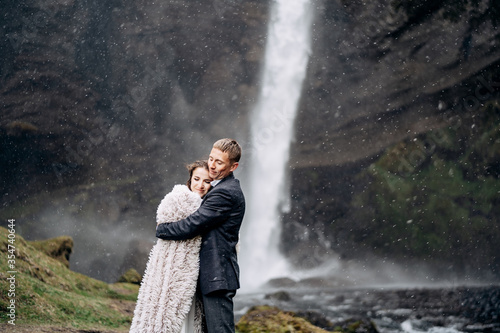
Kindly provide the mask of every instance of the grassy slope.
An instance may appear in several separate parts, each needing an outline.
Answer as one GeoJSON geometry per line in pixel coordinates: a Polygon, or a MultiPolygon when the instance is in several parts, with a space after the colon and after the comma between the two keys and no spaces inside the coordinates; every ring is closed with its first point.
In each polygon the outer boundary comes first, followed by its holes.
{"type": "MultiPolygon", "coordinates": [[[[16,249],[15,256],[16,285],[15,292],[16,318],[16,326],[24,324],[35,325],[53,325],[83,329],[89,329],[127,331],[130,324],[138,289],[137,285],[121,283],[117,284],[108,284],[69,270],[64,264],[44,254],[32,246],[20,236],[16,234],[14,245],[16,249]]],[[[0,226],[0,323],[6,323],[11,319],[7,316],[10,299],[9,292],[8,271],[12,270],[8,266],[8,230],[0,226]]]]}

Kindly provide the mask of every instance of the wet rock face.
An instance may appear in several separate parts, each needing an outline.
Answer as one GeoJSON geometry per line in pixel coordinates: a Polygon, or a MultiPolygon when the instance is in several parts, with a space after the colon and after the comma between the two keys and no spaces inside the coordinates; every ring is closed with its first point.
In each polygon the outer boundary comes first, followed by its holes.
{"type": "Polygon", "coordinates": [[[202,157],[210,148],[203,143],[214,141],[221,136],[233,136],[245,141],[247,109],[254,101],[267,20],[267,3],[260,1],[239,2],[219,0],[210,2],[199,1],[158,3],[152,2],[116,1],[105,3],[93,1],[61,1],[48,4],[37,1],[3,2],[1,6],[3,20],[0,54],[4,60],[1,68],[2,118],[0,122],[0,138],[3,147],[0,161],[16,168],[2,168],[3,187],[10,191],[9,202],[27,195],[14,185],[21,178],[36,187],[50,183],[56,188],[85,183],[90,179],[105,179],[111,176],[130,174],[128,169],[148,166],[156,176],[167,168],[184,164],[198,155],[202,157]],[[174,155],[179,162],[166,159],[174,155]]]}
{"type": "MultiPolygon", "coordinates": [[[[268,6],[267,1],[115,1],[107,2],[62,0],[49,3],[34,1],[5,1],[1,3],[0,55],[3,60],[0,69],[0,87],[2,115],[0,119],[0,173],[2,218],[24,218],[22,233],[28,238],[47,238],[65,232],[71,233],[75,241],[74,263],[87,261],[79,244],[90,244],[88,251],[111,252],[101,248],[101,241],[86,239],[84,229],[127,227],[131,238],[144,238],[135,232],[153,219],[156,207],[165,193],[176,183],[184,183],[187,175],[184,166],[195,159],[205,158],[213,142],[221,137],[234,137],[244,144],[246,140],[248,110],[254,103],[267,26],[268,6]],[[52,215],[42,227],[37,221],[48,215],[52,215]]],[[[113,254],[103,259],[102,267],[110,267],[108,259],[120,267],[124,253],[113,254]]],[[[97,276],[92,272],[94,278],[115,280],[116,276],[97,276]]]]}
{"type": "MultiPolygon", "coordinates": [[[[313,48],[297,123],[297,135],[292,154],[292,167],[330,165],[340,165],[372,156],[385,147],[410,135],[444,125],[439,115],[471,93],[460,87],[462,81],[495,64],[500,60],[497,36],[493,21],[484,18],[484,23],[477,27],[471,24],[475,15],[472,8],[459,12],[453,12],[448,9],[430,8],[419,16],[411,10],[411,1],[398,1],[410,7],[407,12],[404,7],[399,9],[390,1],[380,0],[367,3],[359,1],[325,1],[318,7],[313,34],[313,48]],[[446,18],[452,14],[462,16],[453,20],[446,18]],[[453,91],[453,96],[445,95],[449,90],[453,91]]],[[[483,0],[480,11],[486,11],[483,7],[488,5],[483,0]]],[[[459,6],[453,1],[446,1],[451,6],[459,6]]]]}
{"type": "MultiPolygon", "coordinates": [[[[472,128],[467,136],[473,137],[474,122],[468,121],[484,111],[480,106],[493,103],[498,96],[498,71],[500,59],[496,21],[488,17],[486,2],[481,2],[479,11],[484,19],[482,24],[476,25],[477,12],[468,7],[453,6],[454,1],[446,1],[434,7],[431,2],[425,2],[424,11],[413,10],[409,1],[373,1],[368,3],[359,1],[324,1],[317,9],[313,36],[313,48],[296,124],[296,139],[292,146],[290,170],[292,204],[291,211],[283,215],[283,251],[299,266],[311,266],[337,256],[363,257],[374,249],[373,244],[365,243],[367,229],[374,235],[380,235],[369,227],[377,217],[375,208],[364,201],[353,202],[354,197],[376,182],[361,173],[384,154],[384,150],[407,139],[412,140],[423,133],[444,128],[472,128]],[[349,245],[351,238],[358,239],[349,245]],[[361,210],[364,214],[352,214],[361,210]]],[[[401,161],[395,167],[395,175],[407,168],[406,175],[420,171],[418,167],[430,161],[436,146],[442,145],[437,135],[431,135],[421,149],[408,148],[407,153],[412,155],[408,164],[403,165],[401,161]]],[[[395,217],[384,222],[390,225],[399,223],[395,217]]],[[[493,191],[497,183],[489,183],[493,191]]],[[[388,240],[380,236],[382,245],[388,240]]],[[[488,217],[493,226],[496,220],[488,217]]],[[[395,251],[385,253],[392,257],[395,251]]],[[[468,266],[464,261],[458,265],[468,266]]]]}

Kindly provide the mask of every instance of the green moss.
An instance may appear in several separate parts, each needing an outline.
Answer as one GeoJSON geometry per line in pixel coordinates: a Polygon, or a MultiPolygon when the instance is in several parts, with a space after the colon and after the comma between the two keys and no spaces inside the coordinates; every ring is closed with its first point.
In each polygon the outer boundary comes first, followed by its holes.
{"type": "Polygon", "coordinates": [[[135,269],[131,268],[121,276],[118,280],[118,282],[123,282],[135,284],[140,285],[142,278],[141,276],[135,269]]]}
{"type": "Polygon", "coordinates": [[[438,254],[441,259],[455,261],[472,256],[480,252],[487,255],[479,260],[487,260],[489,254],[495,259],[494,251],[496,247],[493,239],[500,237],[498,213],[495,208],[500,201],[500,110],[495,106],[490,104],[484,108],[479,116],[463,120],[461,126],[431,131],[424,135],[400,143],[391,148],[360,175],[360,179],[369,179],[366,189],[353,197],[352,206],[359,208],[353,215],[356,220],[365,221],[364,230],[353,235],[356,242],[360,242],[380,253],[389,253],[400,257],[433,258],[438,254]],[[478,239],[487,243],[482,246],[476,243],[478,239]]]}
{"type": "Polygon", "coordinates": [[[275,307],[267,306],[257,306],[250,309],[239,321],[236,326],[237,331],[240,333],[265,333],[269,332],[276,333],[291,333],[295,332],[310,333],[325,333],[328,332],[313,325],[303,318],[296,317],[292,312],[285,312],[275,307]]]}

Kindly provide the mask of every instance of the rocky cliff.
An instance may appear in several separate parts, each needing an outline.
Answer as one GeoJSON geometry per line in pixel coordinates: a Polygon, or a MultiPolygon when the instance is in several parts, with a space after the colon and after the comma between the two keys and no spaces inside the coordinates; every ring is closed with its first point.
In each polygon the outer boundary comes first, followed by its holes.
{"type": "Polygon", "coordinates": [[[2,18],[0,53],[3,60],[1,69],[0,166],[2,217],[20,219],[20,232],[28,238],[46,238],[64,233],[72,235],[77,243],[87,244],[75,250],[73,268],[99,278],[114,279],[125,270],[132,266],[142,269],[152,241],[151,230],[157,205],[163,196],[174,184],[186,181],[184,165],[198,158],[205,158],[214,140],[227,136],[246,142],[248,111],[255,99],[267,24],[268,3],[264,1],[173,1],[167,2],[141,1],[59,1],[47,3],[28,1],[4,1],[0,6],[2,18]]]}
{"type": "Polygon", "coordinates": [[[413,135],[446,125],[442,114],[451,109],[460,112],[455,106],[477,109],[474,97],[476,86],[483,86],[481,101],[491,97],[491,87],[492,75],[496,74],[499,59],[497,22],[489,18],[498,6],[486,1],[481,2],[480,9],[466,1],[466,8],[461,9],[458,1],[443,1],[448,7],[433,6],[431,1],[420,1],[418,5],[411,1],[390,2],[385,0],[367,1],[320,1],[315,22],[312,54],[297,123],[297,134],[292,161],[294,167],[329,165],[340,165],[361,160],[375,155],[388,146],[413,135]],[[483,21],[478,25],[478,15],[483,21]]]}
{"type": "MultiPolygon", "coordinates": [[[[255,0],[173,1],[165,2],[117,0],[109,2],[60,0],[46,4],[38,0],[5,1],[0,5],[2,20],[0,48],[1,62],[0,175],[2,190],[0,217],[20,220],[19,232],[28,239],[70,234],[75,240],[72,268],[98,278],[111,281],[132,266],[142,270],[153,241],[150,230],[158,201],[176,183],[185,182],[184,164],[206,155],[212,141],[220,137],[235,137],[248,149],[249,113],[257,97],[270,2],[255,0]]],[[[497,23],[498,4],[492,1],[421,1],[417,6],[410,1],[317,1],[315,7],[311,57],[300,103],[290,163],[292,209],[284,215],[283,250],[298,264],[318,262],[332,256],[352,255],[362,258],[376,245],[364,235],[373,222],[395,218],[370,213],[384,210],[369,199],[378,193],[366,190],[372,183],[378,160],[400,143],[408,149],[406,155],[398,155],[392,171],[412,173],[428,164],[409,143],[415,138],[428,143],[429,132],[455,126],[465,113],[471,120],[497,99],[500,57],[497,23]]],[[[498,226],[496,209],[483,213],[485,228],[498,226]]],[[[496,174],[485,177],[493,194],[486,197],[494,204],[499,196],[494,193],[496,174]]],[[[383,258],[395,249],[388,247],[378,252],[383,258]]],[[[448,152],[445,159],[451,163],[459,157],[448,152]]],[[[476,150],[476,154],[498,154],[494,151],[476,150]]],[[[482,130],[494,117],[480,122],[482,130]]],[[[419,258],[421,250],[405,254],[419,258]]],[[[496,165],[496,160],[486,158],[488,165],[496,165]]]]}
{"type": "Polygon", "coordinates": [[[498,110],[500,61],[498,20],[494,15],[499,5],[486,1],[478,3],[450,1],[437,2],[385,1],[323,1],[317,9],[314,45],[296,127],[296,140],[293,145],[290,166],[292,197],[291,211],[284,215],[283,250],[299,265],[314,265],[334,257],[355,258],[370,262],[374,251],[381,258],[403,262],[406,267],[413,267],[417,261],[462,272],[468,271],[468,277],[488,276],[492,272],[498,276],[499,264],[493,252],[498,251],[496,245],[479,235],[488,228],[495,235],[499,225],[498,214],[490,209],[498,202],[498,159],[480,158],[470,152],[478,145],[490,145],[488,154],[484,146],[479,154],[498,155],[498,110]],[[441,207],[427,205],[430,197],[443,199],[441,207]],[[366,175],[367,171],[383,165],[376,177],[366,175]],[[442,163],[454,168],[434,167],[428,163],[442,163]],[[482,213],[477,213],[480,203],[490,207],[482,213]],[[458,187],[467,188],[478,187],[473,191],[454,191],[458,187]],[[492,196],[473,195],[488,190],[492,196]],[[417,235],[418,229],[434,240],[417,235]],[[467,202],[476,202],[471,209],[467,202]],[[488,272],[476,274],[482,268],[488,272]]]}

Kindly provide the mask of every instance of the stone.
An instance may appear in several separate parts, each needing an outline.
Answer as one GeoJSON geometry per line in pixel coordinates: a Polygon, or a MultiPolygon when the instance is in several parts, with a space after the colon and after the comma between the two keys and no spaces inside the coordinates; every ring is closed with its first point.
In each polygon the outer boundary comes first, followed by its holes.
{"type": "Polygon", "coordinates": [[[135,269],[131,268],[125,272],[117,281],[117,282],[122,283],[129,283],[136,284],[140,285],[142,278],[141,276],[135,269]]]}
{"type": "Polygon", "coordinates": [[[268,299],[280,301],[290,301],[291,299],[291,297],[289,293],[285,291],[279,291],[269,294],[264,295],[264,299],[268,299]]]}
{"type": "Polygon", "coordinates": [[[292,332],[313,333],[326,333],[327,331],[315,326],[303,318],[298,317],[292,312],[285,312],[276,307],[266,306],[255,306],[250,309],[238,322],[236,326],[237,331],[241,333],[267,332],[280,333],[292,332]]]}

